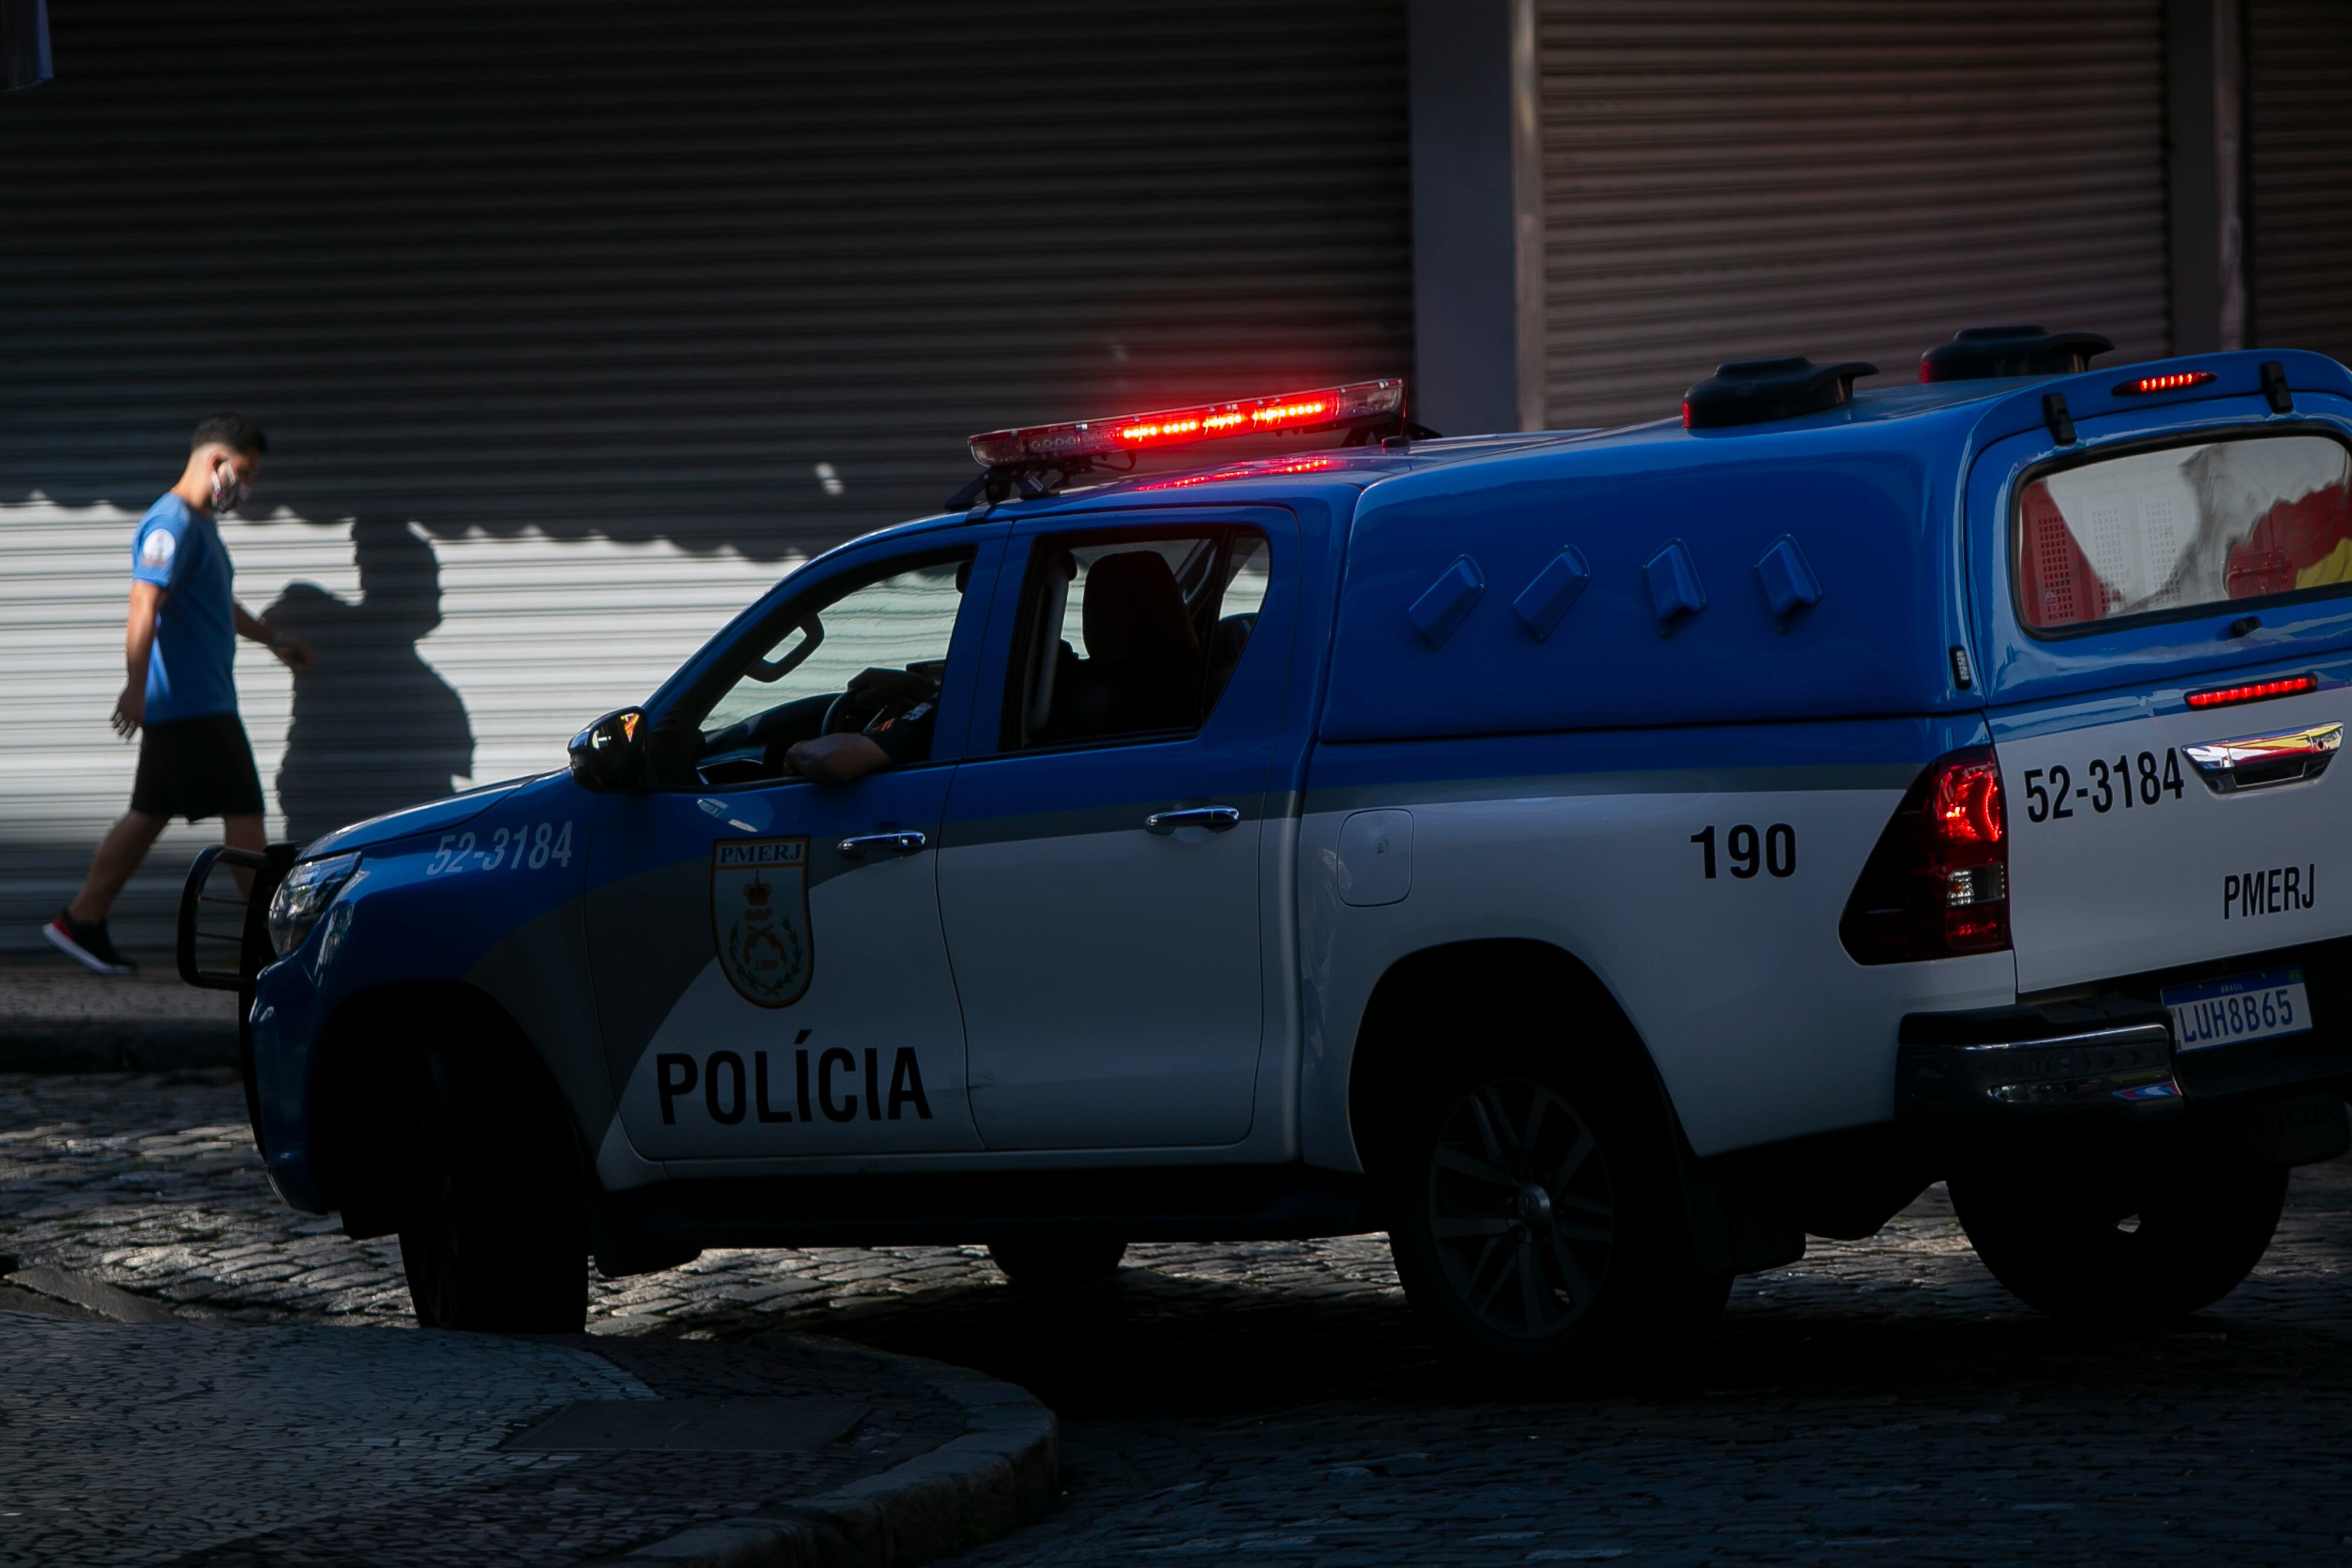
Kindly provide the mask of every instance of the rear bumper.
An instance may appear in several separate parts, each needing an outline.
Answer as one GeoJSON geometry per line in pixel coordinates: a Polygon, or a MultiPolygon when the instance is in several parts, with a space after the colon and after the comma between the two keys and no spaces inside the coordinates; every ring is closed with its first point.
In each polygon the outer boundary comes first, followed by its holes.
{"type": "Polygon", "coordinates": [[[2016,1007],[1906,1017],[1898,1040],[1895,1104],[1898,1119],[1951,1122],[2017,1122],[2088,1116],[2145,1120],[2175,1117],[2184,1109],[2185,1092],[2175,1072],[2170,1015],[2159,1008],[2128,1005],[2096,1009],[2077,1006],[2054,1009],[2016,1007]]]}
{"type": "Polygon", "coordinates": [[[2179,1051],[2168,1010],[2152,1002],[2114,998],[2037,1007],[2029,1005],[1905,1018],[1898,1045],[1895,1106],[1898,1122],[1962,1133],[2166,1125],[2198,1120],[2235,1127],[2250,1155],[2265,1164],[2293,1165],[2333,1156],[2346,1149],[2345,1094],[2352,1088],[2352,1034],[2320,1032],[2179,1051]]]}

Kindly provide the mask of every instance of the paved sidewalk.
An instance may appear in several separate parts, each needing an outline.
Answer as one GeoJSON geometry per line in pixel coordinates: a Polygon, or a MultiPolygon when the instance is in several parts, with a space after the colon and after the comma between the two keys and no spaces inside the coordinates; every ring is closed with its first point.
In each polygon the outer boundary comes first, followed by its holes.
{"type": "Polygon", "coordinates": [[[999,1532],[1050,1499],[1051,1469],[1016,1478],[1012,1461],[1052,1424],[1017,1388],[945,1367],[787,1335],[734,1346],[563,1336],[523,1339],[373,1327],[251,1327],[98,1322],[58,1302],[45,1315],[0,1310],[0,1564],[175,1564],[223,1568],[328,1562],[430,1565],[572,1563],[649,1546],[671,1564],[712,1560],[711,1542],[738,1548],[730,1562],[798,1563],[788,1546],[831,1533],[829,1562],[907,1563],[999,1532]],[[995,1482],[994,1494],[936,1517],[940,1478],[995,1482]],[[949,1463],[976,1445],[993,1464],[949,1463]],[[782,1548],[740,1556],[750,1542],[782,1548]]]}
{"type": "Polygon", "coordinates": [[[236,996],[232,992],[194,988],[181,981],[168,958],[130,977],[100,977],[60,956],[48,963],[0,966],[0,1071],[48,1072],[233,1065],[236,1059],[236,996]]]}

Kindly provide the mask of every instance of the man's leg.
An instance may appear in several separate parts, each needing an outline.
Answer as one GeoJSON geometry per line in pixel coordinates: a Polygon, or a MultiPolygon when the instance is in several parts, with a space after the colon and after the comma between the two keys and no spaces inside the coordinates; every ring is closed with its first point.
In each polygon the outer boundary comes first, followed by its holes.
{"type": "Polygon", "coordinates": [[[167,824],[169,818],[133,810],[127,812],[107,833],[97,849],[84,885],[68,907],[68,917],[79,924],[95,925],[103,921],[109,909],[167,824]]]}
{"type": "MultiPolygon", "coordinates": [[[[223,820],[223,839],[227,847],[259,852],[267,848],[265,819],[262,814],[226,815],[223,820]]],[[[250,896],[254,873],[245,867],[231,867],[232,873],[241,893],[250,896]]]]}

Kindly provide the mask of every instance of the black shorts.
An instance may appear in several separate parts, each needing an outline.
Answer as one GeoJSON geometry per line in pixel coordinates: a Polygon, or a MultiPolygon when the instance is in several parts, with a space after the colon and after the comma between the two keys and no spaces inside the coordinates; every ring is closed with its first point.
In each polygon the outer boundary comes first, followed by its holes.
{"type": "Polygon", "coordinates": [[[131,806],[133,811],[162,817],[183,816],[192,821],[210,816],[257,815],[265,811],[262,789],[247,738],[236,714],[216,714],[143,727],[131,806]]]}

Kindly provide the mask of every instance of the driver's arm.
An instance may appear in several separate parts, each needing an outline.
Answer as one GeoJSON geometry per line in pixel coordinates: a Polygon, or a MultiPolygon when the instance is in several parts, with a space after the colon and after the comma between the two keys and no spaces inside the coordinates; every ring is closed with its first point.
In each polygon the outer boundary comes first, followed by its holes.
{"type": "Polygon", "coordinates": [[[784,762],[796,773],[820,782],[844,785],[896,764],[927,759],[937,716],[937,701],[927,698],[900,715],[877,723],[862,734],[832,734],[800,742],[787,749],[784,762]]]}
{"type": "Polygon", "coordinates": [[[788,748],[784,761],[793,772],[816,781],[832,784],[846,784],[892,765],[892,759],[883,747],[862,734],[833,734],[798,742],[788,748]]]}

